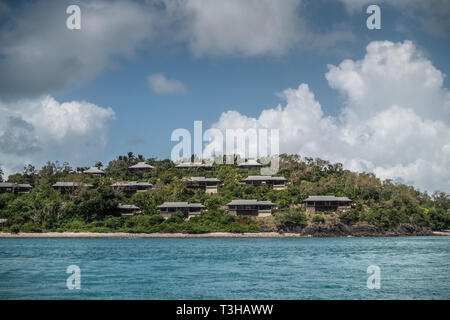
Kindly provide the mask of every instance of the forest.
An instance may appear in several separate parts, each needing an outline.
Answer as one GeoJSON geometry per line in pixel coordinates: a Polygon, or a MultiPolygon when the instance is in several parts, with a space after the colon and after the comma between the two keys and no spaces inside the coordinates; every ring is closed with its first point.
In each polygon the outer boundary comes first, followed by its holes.
{"type": "MultiPolygon", "coordinates": [[[[5,222],[0,225],[1,232],[126,232],[135,233],[172,232],[195,233],[220,232],[300,232],[309,225],[324,226],[338,223],[348,226],[373,226],[381,230],[392,230],[401,225],[437,230],[450,229],[450,196],[437,190],[432,193],[422,192],[410,186],[388,180],[382,181],[372,173],[357,173],[345,169],[342,164],[323,160],[284,154],[280,155],[279,176],[284,176],[288,181],[288,187],[283,190],[274,190],[267,186],[250,186],[240,183],[249,175],[258,175],[260,171],[239,168],[228,164],[217,164],[212,170],[190,169],[178,169],[171,160],[146,159],[130,152],[109,162],[106,167],[99,161],[94,165],[105,170],[105,177],[92,177],[83,173],[84,167],[72,168],[68,163],[48,162],[39,170],[31,165],[24,167],[23,172],[10,175],[6,181],[15,183],[32,184],[33,190],[28,194],[0,193],[0,217],[5,222]],[[248,199],[271,200],[277,207],[272,216],[266,217],[232,216],[227,211],[225,205],[233,199],[248,199]],[[352,208],[330,212],[306,212],[300,204],[310,195],[332,195],[351,198],[355,204],[352,208]],[[179,201],[198,202],[204,204],[208,210],[196,217],[185,220],[180,212],[165,220],[156,208],[166,201],[179,201]],[[183,178],[191,176],[217,177],[222,183],[217,194],[209,195],[204,190],[189,188],[183,178]],[[126,194],[113,190],[110,185],[117,181],[136,181],[152,183],[153,187],[149,191],[126,194]],[[73,181],[92,185],[92,188],[80,188],[72,194],[62,193],[53,189],[52,185],[59,181],[73,181]],[[129,217],[123,217],[117,214],[118,203],[135,205],[143,209],[141,214],[129,217]],[[156,168],[149,172],[130,172],[129,167],[143,160],[156,168]]],[[[0,181],[4,180],[0,170],[0,181]]]]}

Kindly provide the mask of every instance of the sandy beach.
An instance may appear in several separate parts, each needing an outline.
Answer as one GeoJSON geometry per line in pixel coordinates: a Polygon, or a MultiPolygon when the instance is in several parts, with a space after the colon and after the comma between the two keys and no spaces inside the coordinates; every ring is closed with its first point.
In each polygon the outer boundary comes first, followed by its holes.
{"type": "MultiPolygon", "coordinates": [[[[296,233],[283,233],[271,232],[249,233],[233,233],[221,232],[197,234],[175,233],[122,233],[118,232],[106,233],[78,232],[47,232],[45,233],[18,233],[14,234],[10,233],[0,233],[0,238],[309,238],[309,235],[303,235],[296,233]]],[[[433,232],[433,235],[442,236],[450,236],[450,232],[446,231],[442,232],[433,232]]]]}

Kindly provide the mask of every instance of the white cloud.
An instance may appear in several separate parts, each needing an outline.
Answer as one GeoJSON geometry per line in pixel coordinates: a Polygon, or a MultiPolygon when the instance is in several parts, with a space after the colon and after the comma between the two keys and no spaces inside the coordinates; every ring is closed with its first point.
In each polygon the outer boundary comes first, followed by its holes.
{"type": "Polygon", "coordinates": [[[111,1],[79,2],[81,10],[81,30],[67,30],[66,25],[66,9],[68,5],[73,3],[69,1],[48,1],[44,0],[15,8],[11,7],[4,26],[0,30],[0,53],[3,57],[0,66],[0,98],[14,99],[41,95],[64,89],[68,85],[72,83],[81,83],[91,79],[97,75],[107,67],[113,66],[117,58],[132,57],[139,46],[152,35],[151,23],[156,23],[153,13],[137,2],[131,1],[111,1]]]}
{"type": "Polygon", "coordinates": [[[351,31],[340,26],[330,26],[330,31],[326,33],[314,32],[308,25],[304,7],[304,0],[285,0],[281,1],[263,0],[226,0],[161,0],[164,4],[164,14],[165,32],[169,29],[169,36],[165,37],[162,42],[172,44],[186,44],[194,56],[201,57],[208,56],[232,56],[281,55],[291,50],[303,47],[317,49],[329,48],[339,42],[353,41],[354,37],[351,31]]]}
{"type": "Polygon", "coordinates": [[[91,160],[93,155],[98,155],[107,144],[107,126],[109,121],[115,118],[115,112],[110,108],[103,108],[85,101],[76,101],[60,103],[50,96],[43,96],[38,98],[20,100],[12,103],[0,102],[0,110],[2,114],[0,121],[0,165],[6,173],[11,173],[22,168],[26,163],[41,164],[48,160],[57,159],[86,161],[91,160]]]}
{"type": "Polygon", "coordinates": [[[360,171],[371,171],[383,178],[399,178],[422,189],[450,191],[450,95],[448,90],[442,87],[443,74],[433,67],[432,63],[421,55],[411,42],[395,43],[386,42],[373,42],[368,45],[365,57],[360,61],[345,60],[338,66],[330,66],[326,76],[330,86],[339,90],[345,99],[345,103],[338,117],[324,117],[321,106],[305,83],[297,89],[286,89],[282,95],[286,101],[286,105],[262,111],[259,117],[255,118],[245,116],[235,111],[224,112],[214,127],[222,130],[237,128],[278,128],[280,132],[280,151],[342,162],[349,169],[360,171]]]}
{"type": "Polygon", "coordinates": [[[160,94],[183,93],[187,91],[183,83],[177,80],[172,79],[168,79],[161,73],[156,73],[148,76],[147,81],[150,89],[156,93],[160,94]]]}

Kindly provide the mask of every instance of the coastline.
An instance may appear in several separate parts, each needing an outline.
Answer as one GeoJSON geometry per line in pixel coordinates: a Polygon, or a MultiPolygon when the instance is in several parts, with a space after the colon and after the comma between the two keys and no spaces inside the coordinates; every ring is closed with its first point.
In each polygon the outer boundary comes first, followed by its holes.
{"type": "MultiPolygon", "coordinates": [[[[34,233],[19,233],[15,234],[11,233],[0,233],[0,239],[13,238],[310,238],[318,236],[307,235],[296,233],[259,232],[255,233],[238,233],[220,232],[196,234],[180,233],[124,233],[118,232],[104,233],[82,232],[56,232],[34,233]]],[[[432,234],[425,235],[409,234],[395,234],[372,235],[377,237],[384,236],[450,236],[450,232],[432,232],[432,234]]],[[[366,237],[368,236],[354,236],[350,235],[346,236],[338,235],[321,237],[366,237]]]]}

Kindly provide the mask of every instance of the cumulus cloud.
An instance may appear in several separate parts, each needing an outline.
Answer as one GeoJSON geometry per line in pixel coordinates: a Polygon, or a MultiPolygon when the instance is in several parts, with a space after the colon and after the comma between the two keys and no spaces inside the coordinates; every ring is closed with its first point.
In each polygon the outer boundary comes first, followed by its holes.
{"type": "Polygon", "coordinates": [[[431,64],[415,47],[411,42],[395,43],[385,41],[369,43],[364,59],[356,61],[346,60],[337,66],[330,65],[326,77],[331,87],[340,91],[345,102],[338,117],[328,117],[324,115],[320,104],[306,84],[302,84],[296,89],[286,89],[282,95],[287,104],[263,111],[257,118],[248,117],[236,111],[228,111],[223,113],[218,121],[211,127],[223,130],[237,128],[278,128],[280,137],[280,151],[342,162],[346,167],[353,170],[374,172],[383,179],[394,179],[399,178],[420,188],[431,191],[437,189],[450,192],[450,95],[448,90],[442,87],[444,75],[431,64]]]}
{"type": "Polygon", "coordinates": [[[116,113],[110,108],[104,108],[85,101],[76,101],[60,103],[50,96],[43,96],[38,98],[26,99],[10,103],[0,102],[0,111],[2,115],[0,122],[0,166],[7,173],[19,170],[27,163],[41,164],[45,161],[56,158],[86,160],[99,152],[105,147],[107,140],[107,123],[114,118],[116,113]]]}
{"type": "Polygon", "coordinates": [[[35,96],[61,90],[71,83],[80,83],[92,79],[108,66],[113,66],[116,57],[132,57],[141,43],[152,35],[150,26],[154,21],[151,10],[144,10],[143,5],[133,1],[113,1],[77,2],[81,9],[81,30],[67,30],[66,25],[66,8],[74,1],[48,1],[44,0],[6,9],[8,13],[0,30],[0,88],[0,98],[14,99],[35,96]]]}
{"type": "Polygon", "coordinates": [[[183,93],[187,91],[183,83],[177,80],[173,79],[167,79],[162,73],[153,74],[147,77],[147,81],[150,88],[153,92],[160,94],[183,93]]]}

